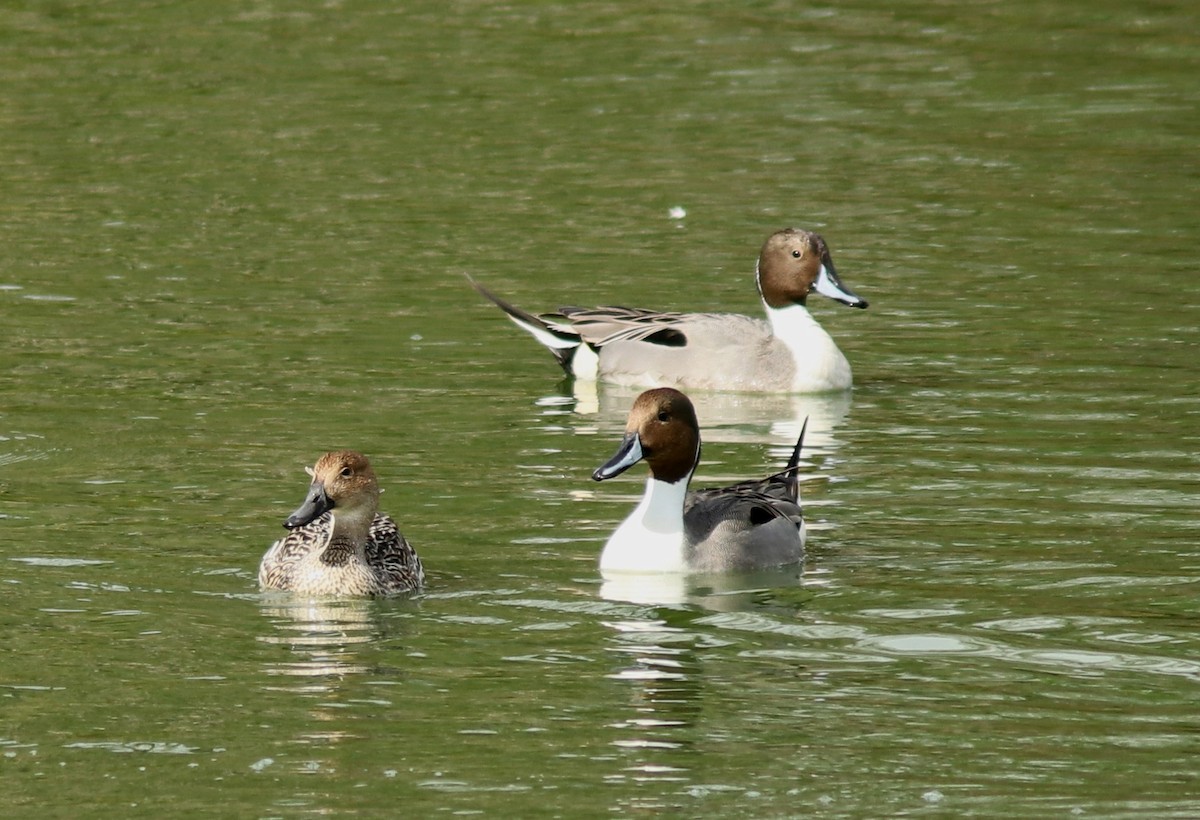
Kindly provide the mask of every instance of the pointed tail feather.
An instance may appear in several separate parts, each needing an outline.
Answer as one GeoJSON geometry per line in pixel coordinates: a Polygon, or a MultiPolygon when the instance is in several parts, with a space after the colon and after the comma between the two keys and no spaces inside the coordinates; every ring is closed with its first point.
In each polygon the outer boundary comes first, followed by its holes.
{"type": "Polygon", "coordinates": [[[576,351],[583,341],[578,334],[553,326],[544,320],[504,300],[474,280],[470,275],[466,273],[466,278],[479,293],[497,306],[519,327],[529,333],[552,353],[559,364],[568,375],[573,375],[572,362],[576,351]]]}
{"type": "Polygon", "coordinates": [[[792,499],[798,501],[799,495],[799,479],[798,474],[799,462],[808,421],[807,416],[803,423],[796,445],[785,469],[778,474],[786,477],[788,492],[792,499]]]}

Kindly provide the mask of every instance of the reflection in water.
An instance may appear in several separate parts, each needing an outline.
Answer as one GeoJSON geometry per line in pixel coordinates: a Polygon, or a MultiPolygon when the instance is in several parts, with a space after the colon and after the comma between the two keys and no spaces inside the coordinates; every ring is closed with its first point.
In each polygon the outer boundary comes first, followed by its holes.
{"type": "Polygon", "coordinates": [[[262,613],[271,621],[278,634],[260,635],[259,640],[265,643],[289,646],[295,657],[291,660],[267,663],[267,674],[329,679],[308,691],[329,691],[338,676],[367,672],[369,667],[358,662],[356,650],[358,646],[371,641],[375,630],[370,602],[364,599],[327,600],[294,598],[280,595],[263,597],[262,613]]]}
{"type": "MultiPolygon", "coordinates": [[[[618,770],[606,776],[606,781],[652,784],[689,782],[700,752],[694,747],[695,728],[701,713],[699,663],[692,644],[697,637],[688,630],[672,626],[661,620],[625,620],[606,623],[614,632],[616,645],[611,649],[622,657],[622,667],[607,677],[629,684],[628,716],[609,725],[618,734],[611,744],[621,751],[618,770]]],[[[630,791],[622,801],[623,807],[642,809],[666,808],[671,790],[630,791]]]]}
{"type": "MultiPolygon", "coordinates": [[[[261,611],[276,631],[258,637],[262,643],[288,647],[292,654],[289,659],[277,660],[273,656],[264,664],[267,675],[291,677],[296,682],[267,689],[293,693],[309,701],[308,714],[312,722],[295,736],[293,744],[311,749],[312,753],[292,763],[293,771],[304,774],[320,774],[337,770],[329,751],[342,742],[360,736],[343,728],[346,718],[339,698],[342,683],[347,676],[367,673],[375,668],[359,659],[359,649],[375,640],[379,631],[371,601],[364,599],[304,599],[285,595],[265,594],[262,599],[261,611]]],[[[266,758],[253,765],[265,768],[274,764],[274,759],[266,758]]]]}
{"type": "Polygon", "coordinates": [[[5,466],[28,460],[40,460],[49,457],[49,452],[41,446],[44,437],[39,435],[17,432],[0,433],[0,466],[5,466]],[[31,447],[25,442],[34,441],[38,442],[37,447],[31,447]]]}
{"type": "MultiPolygon", "coordinates": [[[[687,391],[695,406],[705,441],[732,443],[760,443],[786,448],[784,459],[791,452],[805,419],[809,419],[805,447],[827,452],[839,445],[832,432],[842,424],[850,408],[852,392],[807,395],[799,394],[764,394],[687,391]]],[[[641,389],[575,380],[572,385],[564,382],[564,389],[572,391],[570,398],[560,394],[545,397],[537,403],[542,406],[561,407],[573,399],[575,412],[582,416],[596,416],[597,426],[591,429],[579,428],[579,432],[609,435],[623,429],[629,410],[641,389]]]]}
{"type": "Polygon", "coordinates": [[[697,574],[657,573],[604,573],[599,595],[607,600],[659,606],[691,605],[715,612],[739,611],[759,607],[761,594],[766,589],[802,586],[804,579],[803,564],[745,573],[697,574]]]}
{"type": "Polygon", "coordinates": [[[688,602],[688,578],[685,574],[671,573],[604,573],[599,595],[607,600],[649,605],[670,606],[682,605],[688,602]]]}
{"type": "Polygon", "coordinates": [[[656,810],[678,808],[677,795],[699,788],[709,790],[738,789],[732,784],[712,783],[711,751],[707,743],[721,719],[713,711],[729,708],[725,696],[709,691],[702,650],[718,651],[728,640],[710,628],[713,618],[741,617],[725,615],[697,615],[694,606],[721,613],[739,611],[762,613],[783,586],[797,586],[803,581],[800,567],[781,570],[736,574],[650,577],[646,575],[606,579],[602,595],[633,593],[647,597],[677,594],[686,607],[671,606],[652,616],[603,622],[613,633],[609,650],[620,657],[620,664],[606,677],[627,684],[627,715],[608,725],[618,733],[610,743],[619,750],[619,767],[604,779],[646,787],[628,790],[620,801],[620,809],[656,810]],[[711,711],[706,721],[705,702],[711,711]]]}

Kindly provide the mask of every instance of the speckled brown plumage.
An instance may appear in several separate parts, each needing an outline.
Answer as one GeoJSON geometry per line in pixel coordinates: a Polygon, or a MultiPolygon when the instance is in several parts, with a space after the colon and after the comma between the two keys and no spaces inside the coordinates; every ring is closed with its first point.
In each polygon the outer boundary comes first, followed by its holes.
{"type": "Polygon", "coordinates": [[[284,523],[291,531],[272,545],[262,559],[258,576],[260,587],[317,596],[386,595],[419,589],[425,580],[421,560],[390,517],[378,511],[379,490],[377,479],[366,457],[354,451],[337,451],[325,454],[309,472],[314,476],[304,503],[284,523]]]}

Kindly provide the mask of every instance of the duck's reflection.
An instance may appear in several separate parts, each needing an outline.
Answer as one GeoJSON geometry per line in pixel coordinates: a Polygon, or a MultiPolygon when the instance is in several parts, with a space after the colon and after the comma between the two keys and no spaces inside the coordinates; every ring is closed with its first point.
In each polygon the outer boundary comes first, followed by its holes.
{"type": "MultiPolygon", "coordinates": [[[[786,448],[783,458],[790,452],[807,418],[806,450],[828,451],[839,446],[833,431],[842,424],[850,409],[852,397],[851,391],[822,394],[765,394],[689,391],[688,395],[694,405],[702,426],[704,441],[736,443],[757,443],[786,448]]],[[[580,433],[613,434],[623,429],[629,408],[641,390],[614,385],[577,381],[563,383],[564,392],[539,399],[538,405],[559,408],[572,407],[575,413],[595,420],[595,427],[578,427],[580,433]]]]}
{"type": "Polygon", "coordinates": [[[683,606],[698,607],[711,612],[727,612],[740,611],[760,606],[763,595],[774,589],[803,586],[804,580],[804,564],[788,566],[745,573],[699,574],[665,573],[604,573],[599,594],[606,600],[656,606],[683,606]]]}
{"type": "MultiPolygon", "coordinates": [[[[280,720],[295,726],[291,739],[283,742],[282,759],[265,758],[254,765],[262,769],[282,763],[295,772],[308,775],[332,774],[338,769],[335,747],[364,738],[361,707],[375,709],[392,705],[384,690],[371,684],[394,682],[403,671],[379,663],[378,648],[398,630],[407,630],[402,621],[388,616],[408,604],[406,599],[311,599],[280,593],[264,593],[258,602],[267,627],[256,639],[271,648],[264,652],[264,673],[279,682],[264,688],[281,694],[278,706],[289,716],[280,720]]],[[[333,813],[335,807],[316,803],[310,807],[310,813],[333,813]]]]}
{"type": "MultiPolygon", "coordinates": [[[[605,777],[609,782],[689,782],[697,761],[694,728],[701,716],[700,665],[693,646],[696,636],[690,630],[672,626],[663,620],[625,620],[606,623],[614,632],[614,644],[611,648],[621,659],[620,666],[608,677],[628,684],[630,709],[627,717],[610,725],[616,734],[611,744],[620,751],[618,769],[605,777]]],[[[627,796],[628,806],[643,809],[655,808],[662,793],[627,796]]]]}
{"type": "MultiPolygon", "coordinates": [[[[642,604],[673,595],[677,598],[669,605],[659,605],[645,616],[603,622],[612,632],[610,651],[619,659],[607,677],[627,685],[628,716],[609,725],[616,733],[610,744],[618,750],[618,768],[605,779],[616,782],[653,784],[671,782],[671,788],[648,788],[645,793],[625,790],[619,809],[653,810],[678,808],[668,801],[687,783],[712,783],[710,738],[714,737],[713,725],[724,725],[713,703],[706,704],[709,685],[704,663],[707,648],[724,645],[728,640],[705,625],[715,612],[774,610],[792,612],[799,605],[796,594],[786,588],[801,586],[803,577],[800,566],[777,570],[740,574],[606,578],[600,594],[612,600],[627,601],[636,596],[642,604]]],[[[724,703],[727,695],[720,694],[718,699],[724,703]]]]}
{"type": "MultiPolygon", "coordinates": [[[[367,645],[377,641],[381,630],[372,603],[367,599],[307,599],[286,594],[265,593],[260,602],[260,610],[271,629],[257,638],[262,643],[289,649],[288,654],[269,653],[264,668],[266,675],[280,679],[279,684],[266,689],[298,696],[307,715],[290,744],[308,751],[288,753],[290,767],[298,773],[317,775],[335,770],[331,749],[348,740],[362,736],[348,727],[354,726],[345,708],[351,697],[343,688],[348,678],[379,670],[360,656],[367,645]]],[[[255,765],[272,765],[275,760],[267,758],[255,765]]]]}
{"type": "Polygon", "coordinates": [[[266,671],[269,675],[310,678],[309,691],[330,691],[342,676],[365,673],[371,668],[359,660],[357,649],[375,638],[378,628],[368,599],[307,599],[285,595],[264,595],[261,611],[274,628],[273,632],[257,637],[263,643],[287,646],[292,650],[291,658],[266,663],[266,671]]]}

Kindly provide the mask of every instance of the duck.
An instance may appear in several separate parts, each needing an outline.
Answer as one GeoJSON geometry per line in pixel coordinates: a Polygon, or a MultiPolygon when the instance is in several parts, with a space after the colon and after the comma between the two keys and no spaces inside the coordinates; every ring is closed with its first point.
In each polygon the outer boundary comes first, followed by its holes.
{"type": "Polygon", "coordinates": [[[600,482],[618,476],[642,460],[647,463],[650,473],[641,502],[607,540],[599,559],[601,573],[715,573],[752,571],[800,563],[805,555],[806,529],[799,497],[797,469],[804,438],[805,423],[785,469],[763,478],[714,489],[689,490],[690,481],[699,463],[701,448],[699,425],[692,401],[678,389],[666,387],[644,391],[634,400],[617,453],[593,472],[592,478],[600,482]]]}
{"type": "Polygon", "coordinates": [[[378,510],[381,491],[376,474],[366,456],[352,449],[325,452],[307,472],[312,480],[304,502],[282,524],[290,533],[275,542],[263,556],[258,575],[260,589],[279,590],[311,596],[382,596],[418,590],[425,584],[422,561],[391,518],[378,510]]]}
{"type": "Polygon", "coordinates": [[[557,312],[536,316],[504,300],[467,275],[474,288],[549,350],[569,377],[590,381],[602,380],[635,388],[670,386],[680,389],[772,393],[815,393],[849,390],[854,380],[850,364],[835,342],[808,311],[807,298],[814,291],[846,306],[865,309],[869,304],[840,281],[826,241],[818,234],[798,228],[785,228],[770,235],[761,246],[754,277],[766,312],[766,320],[730,313],[683,313],[610,306],[590,308],[562,307],[557,312]]]}

